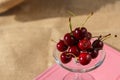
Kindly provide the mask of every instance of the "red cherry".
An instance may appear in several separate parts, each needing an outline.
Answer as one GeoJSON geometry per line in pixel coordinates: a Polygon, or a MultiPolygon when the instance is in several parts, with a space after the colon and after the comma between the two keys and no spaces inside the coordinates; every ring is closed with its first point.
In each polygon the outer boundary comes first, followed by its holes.
{"type": "Polygon", "coordinates": [[[60,58],[63,64],[64,63],[65,64],[71,61],[72,57],[68,52],[63,52],[60,56],[60,58]]]}
{"type": "Polygon", "coordinates": [[[85,50],[91,47],[91,43],[90,40],[86,39],[82,39],[84,40],[80,40],[78,44],[78,46],[81,50],[85,50]]]}
{"type": "Polygon", "coordinates": [[[82,52],[81,54],[80,52],[79,59],[80,64],[85,65],[89,64],[92,58],[91,59],[91,55],[86,52],[82,52]]]}
{"type": "Polygon", "coordinates": [[[85,38],[89,40],[92,38],[92,34],[89,32],[88,31],[85,35],[85,38]]]}
{"type": "Polygon", "coordinates": [[[81,38],[81,31],[79,27],[77,28],[73,31],[73,36],[78,40],[82,39],[81,38]]]}
{"type": "Polygon", "coordinates": [[[99,50],[99,49],[94,48],[96,49],[92,48],[91,48],[87,50],[90,55],[91,55],[92,59],[94,59],[98,56],[99,50]]]}
{"type": "Polygon", "coordinates": [[[82,27],[81,30],[82,33],[87,33],[87,29],[84,27],[82,27]]]}
{"type": "Polygon", "coordinates": [[[66,50],[67,50],[68,46],[65,44],[63,40],[60,40],[57,44],[56,46],[59,51],[62,52],[66,50]]]}
{"type": "Polygon", "coordinates": [[[94,41],[92,45],[94,49],[95,48],[102,49],[104,44],[102,43],[104,42],[98,39],[94,41]]]}
{"type": "Polygon", "coordinates": [[[73,46],[69,48],[68,51],[69,52],[75,55],[75,56],[72,56],[75,57],[76,56],[77,58],[79,56],[80,52],[77,46],[73,46]]]}
{"type": "Polygon", "coordinates": [[[69,33],[67,33],[66,35],[65,33],[64,40],[66,44],[66,45],[71,46],[75,45],[76,43],[76,41],[74,37],[69,33]]]}
{"type": "Polygon", "coordinates": [[[87,33],[87,29],[84,27],[82,27],[81,30],[81,35],[80,40],[84,39],[85,38],[87,33]]]}

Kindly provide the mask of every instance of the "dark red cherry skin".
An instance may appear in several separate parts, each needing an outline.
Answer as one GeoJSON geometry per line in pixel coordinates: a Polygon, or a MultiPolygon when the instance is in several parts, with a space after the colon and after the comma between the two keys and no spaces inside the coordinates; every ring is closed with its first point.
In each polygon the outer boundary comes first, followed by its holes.
{"type": "Polygon", "coordinates": [[[71,61],[72,57],[68,52],[63,52],[60,56],[61,62],[65,64],[71,61]]]}
{"type": "Polygon", "coordinates": [[[66,33],[68,34],[65,34],[64,39],[65,44],[69,46],[72,46],[76,44],[76,40],[70,33],[66,33]]]}
{"type": "Polygon", "coordinates": [[[91,43],[90,40],[86,39],[82,39],[84,40],[80,40],[78,44],[78,46],[80,49],[81,50],[86,50],[91,47],[91,43]]]}
{"type": "Polygon", "coordinates": [[[80,64],[85,65],[89,64],[90,63],[92,58],[90,54],[86,52],[82,52],[81,54],[80,52],[79,59],[80,64]]]}
{"type": "Polygon", "coordinates": [[[60,40],[57,44],[56,46],[58,50],[58,51],[62,52],[67,50],[68,46],[65,44],[63,40],[60,40]]]}
{"type": "Polygon", "coordinates": [[[89,48],[91,49],[87,50],[90,55],[91,55],[92,59],[94,59],[98,56],[99,52],[99,49],[94,48],[96,49],[92,48],[89,48]]]}
{"type": "Polygon", "coordinates": [[[74,55],[76,55],[72,57],[78,57],[80,53],[80,52],[77,46],[72,46],[68,49],[68,53],[69,52],[74,55]]]}
{"type": "Polygon", "coordinates": [[[87,32],[85,36],[86,39],[90,40],[92,38],[92,34],[89,32],[87,32]]]}
{"type": "Polygon", "coordinates": [[[99,50],[98,49],[94,49],[91,54],[90,54],[93,59],[94,59],[98,56],[99,52],[99,50]]]}
{"type": "Polygon", "coordinates": [[[81,35],[80,40],[84,39],[85,38],[87,33],[87,29],[84,27],[82,27],[81,30],[81,35]]]}
{"type": "Polygon", "coordinates": [[[81,38],[81,31],[79,27],[77,28],[73,31],[73,36],[78,40],[82,39],[81,38]]]}
{"type": "Polygon", "coordinates": [[[87,33],[87,29],[84,27],[81,28],[81,33],[84,34],[82,33],[87,33]]]}
{"type": "Polygon", "coordinates": [[[96,40],[92,43],[92,46],[93,48],[102,49],[104,44],[102,43],[104,42],[98,39],[96,40]]]}

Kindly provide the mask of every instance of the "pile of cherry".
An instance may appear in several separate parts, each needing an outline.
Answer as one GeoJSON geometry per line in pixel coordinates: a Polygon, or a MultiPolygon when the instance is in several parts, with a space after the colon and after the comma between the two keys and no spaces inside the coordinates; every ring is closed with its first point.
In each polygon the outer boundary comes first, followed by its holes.
{"type": "Polygon", "coordinates": [[[58,51],[60,51],[61,52],[60,57],[61,62],[65,64],[70,62],[72,59],[73,58],[78,61],[75,62],[82,64],[80,65],[86,65],[90,63],[92,59],[95,59],[99,54],[99,50],[101,50],[102,49],[104,44],[103,41],[108,35],[104,36],[97,36],[95,40],[92,43],[91,40],[93,38],[91,33],[87,31],[88,30],[84,27],[78,27],[76,28],[69,33],[67,33],[65,34],[63,39],[58,42],[56,46],[58,51]]]}

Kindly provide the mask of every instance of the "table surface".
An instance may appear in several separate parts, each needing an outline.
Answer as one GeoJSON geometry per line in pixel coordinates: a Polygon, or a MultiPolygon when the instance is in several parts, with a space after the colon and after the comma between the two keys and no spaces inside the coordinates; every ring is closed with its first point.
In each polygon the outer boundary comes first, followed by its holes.
{"type": "Polygon", "coordinates": [[[118,50],[120,50],[120,22],[119,24],[120,18],[120,1],[118,0],[99,0],[101,1],[96,0],[92,1],[88,0],[68,0],[70,1],[62,0],[64,1],[58,0],[53,0],[52,2],[47,0],[25,0],[25,2],[18,6],[12,9],[5,13],[1,14],[0,15],[0,79],[3,80],[32,80],[38,75],[44,71],[53,64],[55,63],[52,56],[53,48],[56,44],[50,40],[53,39],[57,42],[61,36],[62,37],[66,32],[69,32],[68,21],[68,17],[71,16],[70,12],[72,12],[76,15],[72,17],[72,21],[73,27],[74,28],[81,25],[81,23],[85,21],[86,17],[88,16],[90,12],[94,12],[94,14],[88,21],[85,25],[85,26],[94,36],[98,35],[103,34],[103,35],[111,33],[112,34],[111,38],[105,40],[105,43],[108,44],[114,48],[118,50]],[[115,35],[119,36],[116,38],[113,36],[115,35]]]}
{"type": "MultiPolygon", "coordinates": [[[[104,48],[105,53],[106,51],[106,56],[104,61],[101,66],[97,67],[97,68],[92,70],[88,72],[95,80],[120,80],[120,64],[118,63],[117,63],[120,59],[120,52],[118,52],[118,51],[114,49],[109,46],[105,45],[104,48]],[[112,69],[114,70],[111,70],[112,69]]],[[[70,72],[59,65],[56,64],[54,65],[50,68],[46,70],[41,74],[34,79],[37,80],[57,80],[55,79],[59,80],[63,80],[64,77],[69,73],[70,73],[70,72]],[[58,74],[60,75],[57,75],[58,74]]],[[[73,64],[69,64],[69,66],[73,66],[73,64]]],[[[79,74],[81,74],[80,72],[79,74]]]]}

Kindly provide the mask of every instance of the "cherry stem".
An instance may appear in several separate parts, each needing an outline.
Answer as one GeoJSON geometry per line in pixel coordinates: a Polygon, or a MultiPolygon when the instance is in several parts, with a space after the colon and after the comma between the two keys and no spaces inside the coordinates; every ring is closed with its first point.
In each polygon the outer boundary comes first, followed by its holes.
{"type": "Polygon", "coordinates": [[[57,43],[55,40],[51,39],[52,42],[57,43]]]}
{"type": "Polygon", "coordinates": [[[75,57],[76,61],[75,59],[76,62],[78,60],[78,56],[77,58],[73,53],[68,52],[67,56],[68,55],[71,55],[75,57]]]}
{"type": "Polygon", "coordinates": [[[100,36],[94,36],[91,38],[98,38],[100,36]]]}
{"type": "Polygon", "coordinates": [[[110,37],[112,35],[110,34],[104,36],[100,39],[103,41],[110,37]]]}
{"type": "Polygon", "coordinates": [[[99,39],[103,36],[99,35],[101,36],[94,36],[91,38],[98,38],[99,39]]]}
{"type": "Polygon", "coordinates": [[[71,17],[69,17],[69,25],[71,33],[72,33],[72,26],[71,21],[71,17]]]}
{"type": "Polygon", "coordinates": [[[102,36],[104,37],[111,36],[111,34],[107,34],[109,35],[102,36]]]}
{"type": "Polygon", "coordinates": [[[106,38],[101,41],[103,41],[111,37],[109,36],[110,37],[106,37],[106,38]]]}
{"type": "Polygon", "coordinates": [[[68,10],[68,13],[73,16],[76,16],[73,12],[68,10]]]}
{"type": "Polygon", "coordinates": [[[93,14],[93,12],[91,12],[86,19],[82,25],[83,27],[85,24],[88,20],[93,14]]]}
{"type": "Polygon", "coordinates": [[[102,37],[102,35],[101,35],[98,37],[99,41],[102,37]]]}

